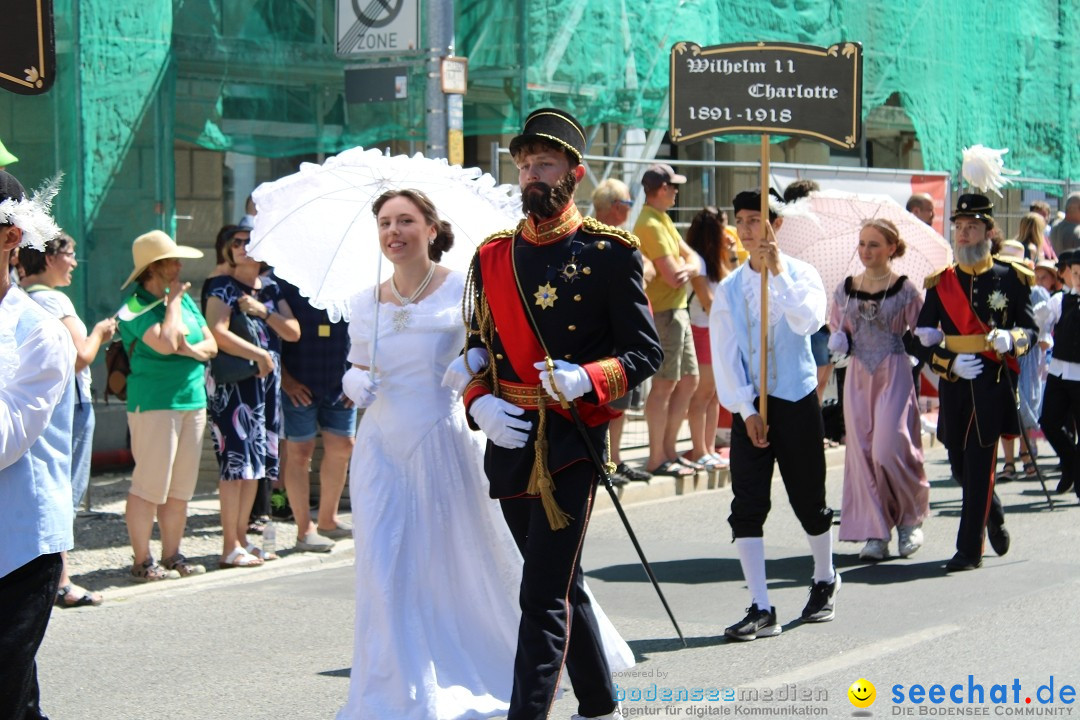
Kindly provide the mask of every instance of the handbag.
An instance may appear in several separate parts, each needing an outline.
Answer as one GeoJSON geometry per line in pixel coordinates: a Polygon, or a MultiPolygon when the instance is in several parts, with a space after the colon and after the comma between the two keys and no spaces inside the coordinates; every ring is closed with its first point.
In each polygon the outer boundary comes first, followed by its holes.
{"type": "MultiPolygon", "coordinates": [[[[217,385],[237,383],[256,376],[258,372],[258,368],[255,362],[242,357],[223,352],[219,352],[210,362],[210,372],[217,385]]],[[[230,319],[229,330],[242,339],[258,347],[258,329],[254,318],[235,310],[230,319]]]]}

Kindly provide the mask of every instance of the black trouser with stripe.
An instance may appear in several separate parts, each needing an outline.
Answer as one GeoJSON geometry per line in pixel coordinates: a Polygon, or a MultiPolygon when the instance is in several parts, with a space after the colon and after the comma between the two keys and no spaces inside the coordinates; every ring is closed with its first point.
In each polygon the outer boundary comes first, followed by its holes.
{"type": "Polygon", "coordinates": [[[821,412],[816,390],[795,402],[768,396],[768,447],[762,448],[754,447],[747,433],[744,419],[736,413],[733,418],[730,455],[733,496],[729,521],[734,537],[763,537],[763,526],[771,507],[770,495],[774,464],[778,464],[791,506],[806,533],[812,536],[820,535],[831,528],[833,512],[826,504],[825,483],[826,470],[823,445],[824,431],[821,412]]]}
{"type": "Polygon", "coordinates": [[[996,528],[1005,524],[1003,507],[994,489],[997,443],[987,447],[981,446],[974,430],[969,435],[965,448],[948,448],[948,457],[953,475],[961,484],[963,490],[961,515],[956,544],[957,551],[969,559],[978,560],[983,556],[985,529],[987,525],[996,528]]]}
{"type": "Polygon", "coordinates": [[[519,498],[501,500],[503,514],[524,560],[520,599],[522,612],[514,671],[514,682],[508,720],[545,720],[552,705],[564,661],[579,704],[578,712],[587,718],[611,713],[615,707],[611,674],[600,638],[596,618],[583,589],[584,580],[579,561],[597,483],[596,472],[590,462],[577,462],[554,474],[556,500],[561,508],[572,517],[568,528],[551,530],[540,500],[519,498]]]}
{"type": "Polygon", "coordinates": [[[1040,425],[1045,436],[1060,458],[1062,466],[1062,478],[1072,479],[1074,488],[1080,496],[1080,446],[1070,431],[1075,427],[1080,427],[1080,381],[1069,381],[1053,375],[1049,375],[1046,383],[1040,425]]]}

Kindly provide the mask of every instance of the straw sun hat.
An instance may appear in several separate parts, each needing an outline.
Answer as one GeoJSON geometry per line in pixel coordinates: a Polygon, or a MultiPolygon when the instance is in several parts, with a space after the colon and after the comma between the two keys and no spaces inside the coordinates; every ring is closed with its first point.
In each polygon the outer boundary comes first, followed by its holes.
{"type": "Polygon", "coordinates": [[[153,230],[136,238],[132,246],[132,251],[134,270],[121,287],[122,290],[131,283],[150,265],[156,261],[173,258],[203,258],[203,253],[199,250],[190,247],[177,245],[174,240],[165,233],[159,230],[153,230]]]}

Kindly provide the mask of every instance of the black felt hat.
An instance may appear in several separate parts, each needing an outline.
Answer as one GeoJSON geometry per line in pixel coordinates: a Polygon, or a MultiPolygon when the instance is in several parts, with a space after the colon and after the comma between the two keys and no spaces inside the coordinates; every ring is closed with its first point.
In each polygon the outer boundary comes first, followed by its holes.
{"type": "Polygon", "coordinates": [[[21,183],[12,175],[0,169],[0,202],[12,198],[19,200],[25,199],[26,195],[25,190],[21,183]]]}
{"type": "Polygon", "coordinates": [[[1057,260],[1057,267],[1059,270],[1063,270],[1074,264],[1080,264],[1080,250],[1074,249],[1066,250],[1059,254],[1057,260]]]}
{"type": "Polygon", "coordinates": [[[525,121],[522,133],[512,139],[509,146],[511,155],[515,155],[522,145],[535,141],[543,141],[556,144],[568,151],[581,163],[586,145],[584,130],[580,123],[571,115],[565,111],[553,108],[542,108],[533,111],[525,121]]]}
{"type": "Polygon", "coordinates": [[[986,222],[988,218],[992,218],[993,203],[985,196],[980,194],[972,193],[970,194],[963,194],[958,197],[955,211],[950,218],[950,222],[954,222],[959,217],[972,217],[986,222]]]}

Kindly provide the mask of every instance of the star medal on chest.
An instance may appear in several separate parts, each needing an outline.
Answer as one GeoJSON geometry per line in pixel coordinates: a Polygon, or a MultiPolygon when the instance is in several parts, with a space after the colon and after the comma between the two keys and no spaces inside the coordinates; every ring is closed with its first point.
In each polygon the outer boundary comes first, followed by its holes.
{"type": "Polygon", "coordinates": [[[988,301],[988,306],[995,311],[1003,311],[1007,305],[1007,299],[1004,293],[999,289],[995,289],[990,295],[988,301]]]}
{"type": "Polygon", "coordinates": [[[534,295],[536,305],[543,309],[552,308],[557,298],[556,290],[548,281],[545,284],[538,286],[538,289],[534,295]]]}

